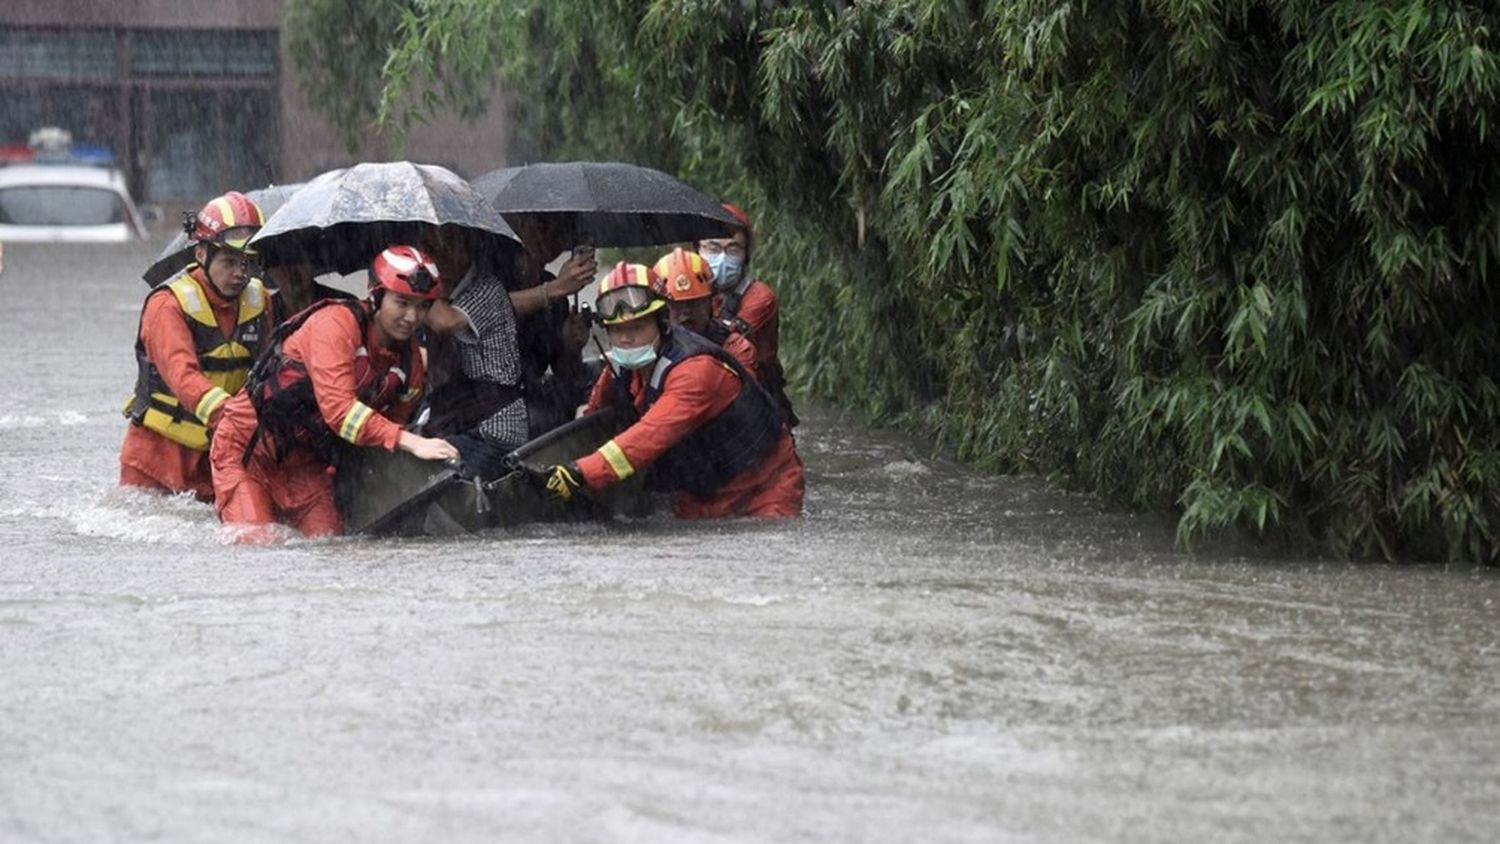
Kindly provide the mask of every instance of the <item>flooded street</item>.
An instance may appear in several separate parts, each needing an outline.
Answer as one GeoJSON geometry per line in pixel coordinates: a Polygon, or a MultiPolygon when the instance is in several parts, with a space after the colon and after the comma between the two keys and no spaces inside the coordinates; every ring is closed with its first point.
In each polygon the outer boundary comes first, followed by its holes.
{"type": "Polygon", "coordinates": [[[124,401],[134,381],[131,345],[145,285],[137,278],[158,245],[129,247],[8,246],[0,301],[19,360],[0,376],[0,574],[0,841],[37,841],[874,841],[1493,841],[1500,826],[1500,581],[1494,571],[1300,562],[1249,549],[1182,552],[1167,521],[1118,513],[1034,479],[986,477],[927,455],[924,442],[868,431],[828,410],[805,413],[798,440],[808,466],[807,518],[790,524],[676,524],[663,515],[643,522],[530,528],[514,534],[446,541],[341,539],[265,549],[226,546],[210,506],[115,490],[124,401]]]}

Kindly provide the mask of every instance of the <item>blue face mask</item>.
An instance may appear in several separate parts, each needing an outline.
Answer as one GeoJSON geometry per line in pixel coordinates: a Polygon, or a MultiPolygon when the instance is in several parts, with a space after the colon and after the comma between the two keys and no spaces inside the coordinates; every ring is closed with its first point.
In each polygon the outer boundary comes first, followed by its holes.
{"type": "Polygon", "coordinates": [[[744,264],[742,259],[721,252],[716,255],[706,257],[707,263],[714,272],[712,287],[716,292],[725,292],[733,289],[738,286],[743,276],[744,270],[744,264]]]}
{"type": "Polygon", "coordinates": [[[619,367],[630,370],[636,370],[648,367],[655,363],[658,356],[654,343],[642,346],[627,348],[612,347],[606,352],[609,359],[619,367]]]}

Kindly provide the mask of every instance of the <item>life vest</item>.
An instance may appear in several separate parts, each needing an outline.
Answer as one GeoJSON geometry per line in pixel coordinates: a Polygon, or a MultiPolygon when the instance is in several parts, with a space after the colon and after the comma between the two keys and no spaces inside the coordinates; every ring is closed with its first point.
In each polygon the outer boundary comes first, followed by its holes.
{"type": "MultiPolygon", "coordinates": [[[[669,328],[658,359],[645,383],[644,407],[646,411],[660,398],[668,373],[685,360],[708,355],[735,375],[740,385],[739,393],[727,408],[666,451],[654,464],[647,486],[657,491],[682,491],[710,497],[733,478],[759,464],[775,448],[783,432],[784,423],[774,399],[728,352],[700,335],[679,327],[669,328]]],[[[634,408],[629,392],[629,379],[617,371],[614,380],[617,401],[634,408]]]]}
{"type": "Polygon", "coordinates": [[[366,421],[375,413],[382,413],[399,401],[410,401],[416,398],[408,386],[412,367],[414,343],[403,343],[397,365],[381,369],[371,366],[369,351],[363,343],[372,315],[366,302],[344,299],[325,299],[314,303],[277,327],[251,372],[245,389],[257,414],[257,426],[248,443],[242,459],[247,466],[261,436],[269,437],[273,454],[278,463],[299,446],[310,447],[323,463],[336,464],[340,440],[354,445],[366,421]],[[326,307],[345,307],[355,316],[361,340],[353,362],[357,401],[336,432],[325,423],[317,404],[312,381],[304,363],[284,355],[284,341],[304,324],[310,316],[326,307]]]}
{"type": "Polygon", "coordinates": [[[752,279],[747,279],[734,289],[718,294],[714,306],[714,317],[730,330],[736,331],[749,338],[753,338],[752,334],[753,330],[752,326],[738,315],[744,296],[753,285],[765,283],[752,279]]]}
{"type": "Polygon", "coordinates": [[[148,357],[139,327],[135,347],[138,375],[134,394],[126,404],[125,415],[132,421],[190,449],[207,451],[209,437],[206,425],[214,411],[243,386],[265,338],[262,316],[268,308],[267,291],[260,280],[253,278],[239,295],[237,321],[233,335],[226,339],[222,333],[209,298],[193,274],[182,273],[162,287],[154,289],[147,299],[162,292],[163,287],[175,297],[191,333],[200,371],[214,385],[192,409],[184,408],[169,388],[157,367],[148,357]]]}

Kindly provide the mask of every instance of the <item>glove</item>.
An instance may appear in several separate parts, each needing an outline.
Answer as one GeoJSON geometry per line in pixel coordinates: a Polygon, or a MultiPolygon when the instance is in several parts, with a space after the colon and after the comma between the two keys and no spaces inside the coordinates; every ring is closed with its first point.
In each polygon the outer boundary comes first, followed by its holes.
{"type": "Polygon", "coordinates": [[[583,476],[576,463],[571,461],[566,463],[554,465],[543,471],[543,487],[550,496],[564,503],[569,503],[583,484],[583,476]]]}

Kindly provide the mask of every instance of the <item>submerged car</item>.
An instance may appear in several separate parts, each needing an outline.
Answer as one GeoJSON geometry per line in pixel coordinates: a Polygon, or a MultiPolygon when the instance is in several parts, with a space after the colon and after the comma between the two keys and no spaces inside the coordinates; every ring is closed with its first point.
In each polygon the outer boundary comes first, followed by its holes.
{"type": "Polygon", "coordinates": [[[142,219],[120,171],[106,167],[66,164],[20,164],[0,168],[0,242],[64,242],[87,243],[126,242],[146,237],[142,219]]]}

